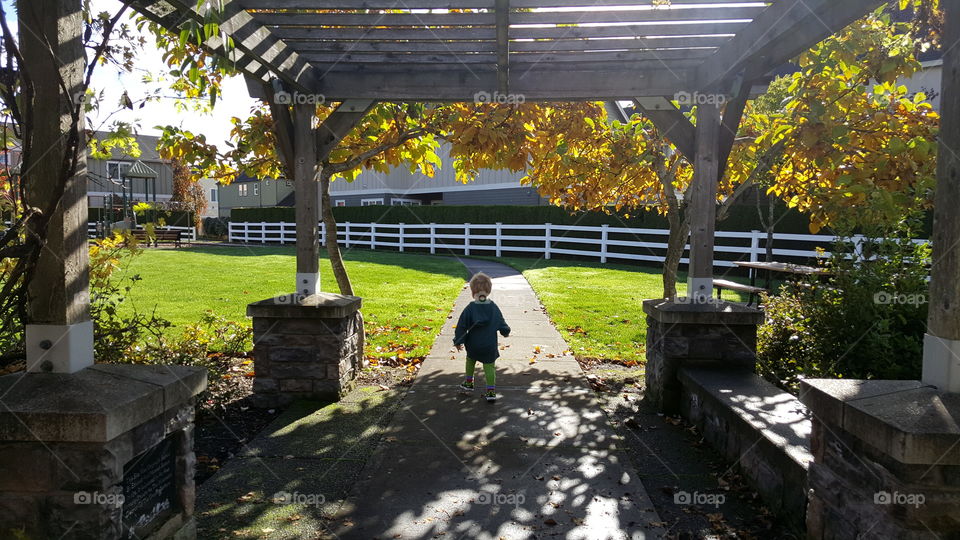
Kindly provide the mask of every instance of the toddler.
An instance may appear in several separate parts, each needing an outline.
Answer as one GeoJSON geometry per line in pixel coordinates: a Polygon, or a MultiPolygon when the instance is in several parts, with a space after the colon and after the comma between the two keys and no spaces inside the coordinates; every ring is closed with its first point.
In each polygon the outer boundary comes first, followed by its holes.
{"type": "Polygon", "coordinates": [[[495,362],[499,355],[497,331],[505,337],[509,336],[510,328],[506,323],[499,308],[489,297],[492,290],[492,280],[481,272],[473,276],[469,284],[474,301],[469,304],[461,314],[455,330],[454,345],[461,351],[465,345],[467,354],[465,379],[459,388],[465,392],[472,392],[475,387],[474,382],[475,362],[482,362],[487,387],[484,396],[488,402],[496,402],[495,381],[495,362]]]}

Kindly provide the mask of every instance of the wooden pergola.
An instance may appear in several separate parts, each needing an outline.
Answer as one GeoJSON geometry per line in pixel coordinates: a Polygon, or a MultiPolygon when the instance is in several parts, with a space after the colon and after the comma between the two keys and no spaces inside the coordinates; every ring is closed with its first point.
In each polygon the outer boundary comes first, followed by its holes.
{"type": "MultiPolygon", "coordinates": [[[[716,190],[752,85],[795,56],[886,2],[879,0],[783,0],[732,3],[722,0],[672,0],[668,6],[651,0],[223,0],[216,16],[233,43],[228,49],[220,40],[209,41],[206,47],[229,56],[246,77],[251,95],[271,104],[281,155],[297,181],[297,292],[305,296],[319,292],[316,165],[377,101],[476,101],[514,95],[541,101],[634,99],[695,166],[689,204],[692,212],[688,290],[693,297],[711,297],[716,190]],[[297,93],[341,104],[320,126],[314,126],[313,105],[298,100],[297,93]],[[680,95],[708,97],[699,103],[696,127],[669,101],[680,95]],[[724,95],[723,111],[709,96],[724,95]]],[[[931,309],[931,328],[942,328],[937,336],[960,343],[960,289],[942,285],[954,280],[955,263],[934,265],[932,289],[952,300],[931,309]]],[[[208,21],[211,14],[192,0],[123,0],[139,12],[176,33],[187,23],[208,21]]],[[[953,81],[944,83],[944,132],[950,133],[953,81]]],[[[935,243],[946,250],[938,234],[960,239],[960,230],[937,228],[935,243]]],[[[941,152],[941,166],[949,168],[957,154],[941,152]]],[[[952,208],[957,199],[940,206],[952,186],[939,194],[939,208],[952,208]]],[[[960,369],[948,377],[960,392],[960,369]]],[[[955,227],[953,220],[940,219],[940,227],[955,227]]],[[[951,253],[937,254],[944,261],[955,261],[951,253]]]]}

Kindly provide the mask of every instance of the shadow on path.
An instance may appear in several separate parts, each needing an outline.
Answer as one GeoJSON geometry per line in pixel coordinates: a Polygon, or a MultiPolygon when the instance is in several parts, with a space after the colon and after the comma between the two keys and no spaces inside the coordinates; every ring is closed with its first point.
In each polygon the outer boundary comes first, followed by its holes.
{"type": "Polygon", "coordinates": [[[340,538],[539,538],[548,537],[598,539],[658,537],[661,533],[658,517],[637,475],[621,450],[624,442],[614,432],[562,337],[551,324],[529,284],[516,270],[496,262],[463,260],[471,273],[482,270],[495,279],[492,297],[513,329],[510,337],[501,340],[501,359],[497,361],[499,401],[490,405],[479,394],[461,395],[457,387],[463,376],[464,355],[451,348],[453,326],[460,311],[471,299],[467,288],[459,295],[453,310],[414,383],[387,427],[385,435],[332,523],[331,529],[340,538]]]}

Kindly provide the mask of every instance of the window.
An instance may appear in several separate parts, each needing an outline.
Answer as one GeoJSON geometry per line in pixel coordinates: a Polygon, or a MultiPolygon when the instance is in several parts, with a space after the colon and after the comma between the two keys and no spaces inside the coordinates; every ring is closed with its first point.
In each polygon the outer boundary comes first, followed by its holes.
{"type": "Polygon", "coordinates": [[[383,198],[379,198],[375,199],[361,199],[361,206],[366,206],[381,205],[385,204],[383,198]]]}
{"type": "Polygon", "coordinates": [[[130,162],[108,161],[107,164],[107,172],[110,179],[118,180],[124,177],[132,164],[130,162]]]}
{"type": "Polygon", "coordinates": [[[392,198],[391,203],[392,206],[418,206],[422,204],[420,200],[404,198],[392,198]]]}
{"type": "Polygon", "coordinates": [[[253,183],[253,194],[254,196],[258,196],[259,194],[259,183],[253,183]]]}
{"type": "Polygon", "coordinates": [[[345,200],[336,200],[335,202],[335,206],[338,207],[345,207],[346,205],[346,204],[345,200]]]}
{"type": "Polygon", "coordinates": [[[244,183],[245,184],[239,184],[238,188],[239,194],[239,196],[246,196],[247,194],[247,190],[248,186],[244,183]]]}
{"type": "Polygon", "coordinates": [[[218,193],[218,189],[216,188],[211,188],[210,193],[210,201],[213,202],[217,202],[218,193]]]}

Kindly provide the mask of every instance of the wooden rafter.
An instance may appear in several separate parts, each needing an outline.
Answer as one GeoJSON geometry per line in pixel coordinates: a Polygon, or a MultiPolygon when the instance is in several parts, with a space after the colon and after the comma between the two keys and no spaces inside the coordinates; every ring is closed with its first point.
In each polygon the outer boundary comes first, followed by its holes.
{"type": "MultiPolygon", "coordinates": [[[[533,100],[630,99],[637,97],[666,95],[716,86],[724,93],[733,91],[732,83],[748,63],[769,70],[878,5],[883,0],[780,0],[732,3],[726,0],[674,0],[666,7],[653,0],[509,0],[239,0],[225,0],[226,20],[221,26],[234,37],[246,71],[268,81],[267,70],[292,88],[324,95],[329,101],[357,98],[380,100],[471,100],[477,92],[508,92],[533,100]]],[[[198,18],[193,0],[125,0],[139,9],[163,1],[198,18]]]]}

